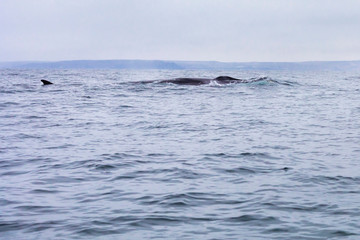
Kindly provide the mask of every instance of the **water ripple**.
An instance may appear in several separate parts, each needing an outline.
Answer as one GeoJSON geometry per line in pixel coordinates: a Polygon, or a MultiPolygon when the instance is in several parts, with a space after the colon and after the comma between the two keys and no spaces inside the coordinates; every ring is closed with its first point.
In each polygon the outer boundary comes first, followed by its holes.
{"type": "Polygon", "coordinates": [[[162,70],[157,71],[48,69],[30,70],[0,70],[0,96],[0,239],[250,239],[359,239],[359,184],[360,122],[358,73],[263,71],[174,71],[162,70]],[[222,86],[214,82],[205,86],[185,86],[155,83],[151,84],[133,83],[145,79],[168,79],[197,76],[209,78],[230,75],[252,82],[222,86]],[[41,86],[42,77],[56,83],[48,87],[41,86]]]}

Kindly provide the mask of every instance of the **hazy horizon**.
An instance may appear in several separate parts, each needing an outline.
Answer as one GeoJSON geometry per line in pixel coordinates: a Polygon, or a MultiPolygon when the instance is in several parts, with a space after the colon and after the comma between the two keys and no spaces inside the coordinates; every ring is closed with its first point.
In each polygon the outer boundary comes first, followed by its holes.
{"type": "Polygon", "coordinates": [[[245,62],[296,62],[319,61],[355,61],[359,59],[360,51],[360,34],[358,30],[360,1],[352,0],[339,1],[281,0],[268,1],[264,0],[230,0],[226,1],[214,0],[174,1],[158,0],[151,1],[141,0],[128,1],[122,0],[80,0],[76,1],[64,0],[2,0],[0,4],[0,20],[3,24],[0,30],[0,62],[27,61],[106,60],[128,59],[133,60],[194,61],[245,62]]]}
{"type": "Polygon", "coordinates": [[[359,59],[347,60],[314,60],[292,61],[229,61],[207,60],[194,60],[172,59],[167,59],[169,60],[163,59],[72,59],[50,60],[22,60],[4,61],[0,61],[2,63],[19,63],[24,62],[24,63],[28,62],[39,63],[43,62],[46,63],[69,62],[82,61],[153,61],[174,62],[209,62],[230,63],[303,63],[330,62],[328,63],[335,62],[359,62],[360,60],[360,56],[359,59]]]}

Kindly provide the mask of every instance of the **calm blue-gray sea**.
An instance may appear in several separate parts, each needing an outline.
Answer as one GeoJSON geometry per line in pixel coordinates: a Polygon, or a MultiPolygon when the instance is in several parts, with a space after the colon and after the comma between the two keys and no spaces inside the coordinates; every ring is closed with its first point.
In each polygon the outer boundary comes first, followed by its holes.
{"type": "Polygon", "coordinates": [[[264,71],[114,70],[32,70],[9,69],[0,71],[0,239],[195,239],[202,240],[209,239],[360,239],[360,72],[264,71]],[[245,79],[265,77],[263,81],[224,85],[213,83],[200,86],[184,86],[167,83],[133,83],[137,81],[181,77],[214,77],[225,75],[245,79]],[[51,80],[54,85],[42,86],[40,79],[51,80]]]}

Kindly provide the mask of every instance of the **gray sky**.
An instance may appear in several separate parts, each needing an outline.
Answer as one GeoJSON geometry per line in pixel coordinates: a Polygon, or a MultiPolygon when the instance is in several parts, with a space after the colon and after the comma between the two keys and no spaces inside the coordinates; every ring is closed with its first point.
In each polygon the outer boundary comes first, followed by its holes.
{"type": "Polygon", "coordinates": [[[114,59],[202,60],[235,61],[296,61],[319,60],[360,60],[360,0],[0,0],[0,61],[37,60],[114,59]]]}

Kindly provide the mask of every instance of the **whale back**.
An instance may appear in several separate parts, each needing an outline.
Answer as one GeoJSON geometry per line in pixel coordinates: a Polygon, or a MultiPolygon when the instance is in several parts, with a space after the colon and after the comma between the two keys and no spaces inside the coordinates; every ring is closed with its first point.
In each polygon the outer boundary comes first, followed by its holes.
{"type": "Polygon", "coordinates": [[[171,83],[181,85],[199,85],[208,84],[210,83],[210,79],[196,78],[175,78],[177,79],[164,80],[160,82],[163,83],[171,83]]]}
{"type": "Polygon", "coordinates": [[[218,83],[225,84],[229,84],[233,83],[244,82],[244,80],[239,79],[227,76],[220,76],[214,79],[214,80],[218,82],[218,83]]]}
{"type": "Polygon", "coordinates": [[[218,76],[218,77],[213,80],[221,80],[219,81],[224,80],[240,80],[229,76],[218,76]]]}

